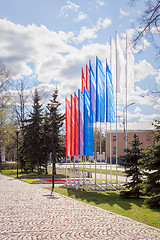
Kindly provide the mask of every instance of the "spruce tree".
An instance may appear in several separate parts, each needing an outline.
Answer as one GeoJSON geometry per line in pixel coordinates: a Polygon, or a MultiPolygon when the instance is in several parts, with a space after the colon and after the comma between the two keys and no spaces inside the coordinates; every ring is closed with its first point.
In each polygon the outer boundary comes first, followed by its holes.
{"type": "Polygon", "coordinates": [[[41,138],[42,138],[41,144],[42,152],[42,166],[44,166],[46,171],[46,174],[48,174],[47,167],[49,160],[49,154],[50,154],[52,150],[51,143],[52,130],[51,121],[51,117],[50,115],[46,110],[45,113],[42,125],[42,134],[41,138]]]}
{"type": "Polygon", "coordinates": [[[144,173],[146,177],[146,182],[145,180],[143,187],[144,185],[145,194],[152,197],[152,198],[148,200],[148,203],[152,206],[160,206],[160,120],[156,120],[154,125],[155,127],[155,132],[152,137],[154,140],[154,144],[147,147],[143,150],[143,154],[144,154],[143,158],[141,161],[141,163],[145,171],[144,173]]]}
{"type": "MultiPolygon", "coordinates": [[[[57,161],[61,161],[65,156],[65,145],[64,136],[62,134],[62,130],[65,118],[65,114],[61,113],[59,110],[59,109],[60,104],[54,111],[54,135],[55,153],[55,159],[56,157],[57,161]]],[[[52,95],[51,103],[52,102],[57,102],[58,92],[58,91],[57,87],[52,95]]]]}
{"type": "Polygon", "coordinates": [[[36,166],[38,170],[38,174],[40,174],[40,170],[42,159],[41,137],[41,129],[43,117],[42,112],[42,105],[40,105],[40,98],[37,89],[36,89],[34,93],[33,100],[33,112],[30,112],[29,117],[28,119],[24,121],[24,125],[22,129],[23,135],[23,141],[20,151],[21,149],[21,154],[22,154],[25,161],[25,168],[28,169],[32,169],[36,166]]]}
{"type": "Polygon", "coordinates": [[[143,158],[142,157],[141,150],[139,147],[141,144],[136,134],[134,134],[134,140],[129,143],[131,146],[131,148],[129,148],[125,149],[125,155],[121,156],[120,157],[121,163],[119,164],[125,168],[125,170],[126,176],[131,178],[127,184],[126,182],[126,187],[130,190],[128,191],[123,191],[122,190],[121,195],[130,197],[134,197],[139,198],[140,194],[141,185],[142,181],[142,173],[140,168],[139,159],[143,158]]]}

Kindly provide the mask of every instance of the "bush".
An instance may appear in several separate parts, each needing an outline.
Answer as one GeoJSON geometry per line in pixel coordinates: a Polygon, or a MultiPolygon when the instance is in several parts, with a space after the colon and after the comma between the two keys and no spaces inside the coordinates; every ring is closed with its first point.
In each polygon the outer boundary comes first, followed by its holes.
{"type": "Polygon", "coordinates": [[[146,200],[146,202],[150,207],[155,208],[160,207],[160,194],[154,197],[152,197],[146,200]]]}
{"type": "Polygon", "coordinates": [[[11,163],[3,162],[2,165],[2,170],[6,170],[17,169],[17,163],[11,163]]]}

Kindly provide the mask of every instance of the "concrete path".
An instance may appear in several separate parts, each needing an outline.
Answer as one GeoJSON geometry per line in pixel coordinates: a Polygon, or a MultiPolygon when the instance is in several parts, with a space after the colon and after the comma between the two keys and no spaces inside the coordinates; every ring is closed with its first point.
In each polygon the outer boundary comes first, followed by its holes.
{"type": "Polygon", "coordinates": [[[92,240],[96,239],[103,240],[107,239],[112,240],[112,239],[121,240],[125,239],[130,240],[130,239],[135,240],[139,239],[156,240],[160,239],[160,230],[153,228],[116,214],[104,210],[69,198],[58,194],[55,192],[51,198],[50,191],[41,188],[35,184],[29,184],[6,176],[0,175],[0,240],[7,239],[5,240],[24,239],[28,240],[33,239],[51,239],[55,240],[59,239],[72,240],[76,240],[80,239],[85,240],[87,239],[92,240]]]}

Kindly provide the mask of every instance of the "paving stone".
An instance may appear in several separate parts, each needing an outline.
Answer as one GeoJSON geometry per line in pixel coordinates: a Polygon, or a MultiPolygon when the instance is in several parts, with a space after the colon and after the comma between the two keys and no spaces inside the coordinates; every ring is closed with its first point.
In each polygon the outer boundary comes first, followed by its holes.
{"type": "Polygon", "coordinates": [[[120,240],[138,240],[142,239],[153,240],[160,240],[160,230],[137,222],[133,220],[81,202],[69,198],[56,193],[51,196],[49,191],[34,184],[29,184],[6,176],[0,175],[0,240],[31,240],[43,239],[55,240],[59,239],[72,240],[76,240],[80,239],[85,240],[89,239],[92,240],[98,239],[99,240],[111,239],[120,240]]]}

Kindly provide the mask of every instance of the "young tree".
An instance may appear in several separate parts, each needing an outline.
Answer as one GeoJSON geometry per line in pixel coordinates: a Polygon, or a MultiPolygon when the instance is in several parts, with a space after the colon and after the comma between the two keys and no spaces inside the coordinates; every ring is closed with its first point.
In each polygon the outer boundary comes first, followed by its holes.
{"type": "Polygon", "coordinates": [[[152,199],[149,199],[148,201],[150,205],[160,206],[160,120],[156,120],[154,124],[155,129],[155,133],[153,134],[154,144],[145,148],[143,151],[143,155],[144,154],[142,161],[141,159],[141,163],[143,167],[146,171],[144,173],[147,179],[146,180],[144,183],[144,185],[145,193],[150,196],[152,196],[152,199]]]}
{"type": "Polygon", "coordinates": [[[5,65],[1,60],[0,63],[0,170],[1,168],[1,150],[2,146],[4,149],[10,140],[10,134],[9,134],[12,130],[12,124],[11,113],[10,109],[8,105],[8,101],[10,100],[10,96],[7,92],[7,89],[9,85],[9,71],[5,65]]]}
{"type": "Polygon", "coordinates": [[[29,115],[29,119],[25,120],[24,122],[24,126],[22,127],[23,139],[22,145],[20,149],[21,149],[21,152],[27,164],[29,164],[29,166],[28,167],[33,169],[36,166],[38,170],[38,174],[40,174],[40,170],[42,158],[41,138],[42,133],[42,129],[41,129],[43,118],[42,111],[42,107],[40,104],[40,97],[39,97],[37,89],[36,89],[34,93],[33,102],[33,113],[32,111],[29,115]]]}
{"type": "Polygon", "coordinates": [[[128,191],[122,191],[122,195],[127,197],[132,196],[138,198],[139,198],[140,194],[142,179],[142,175],[140,167],[139,160],[140,159],[142,158],[141,150],[139,147],[141,144],[136,134],[134,134],[134,138],[133,141],[130,142],[131,148],[124,149],[126,154],[122,156],[120,156],[121,163],[119,164],[124,167],[125,167],[125,172],[127,177],[131,177],[130,181],[127,184],[126,182],[126,187],[130,190],[128,191]]]}
{"type": "Polygon", "coordinates": [[[51,142],[52,132],[51,119],[50,114],[46,111],[45,110],[44,120],[43,118],[42,127],[42,133],[41,140],[42,156],[42,166],[44,166],[46,171],[46,174],[48,174],[47,167],[49,159],[49,154],[51,153],[52,149],[51,142]]]}

